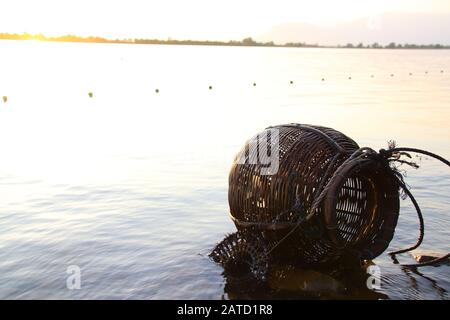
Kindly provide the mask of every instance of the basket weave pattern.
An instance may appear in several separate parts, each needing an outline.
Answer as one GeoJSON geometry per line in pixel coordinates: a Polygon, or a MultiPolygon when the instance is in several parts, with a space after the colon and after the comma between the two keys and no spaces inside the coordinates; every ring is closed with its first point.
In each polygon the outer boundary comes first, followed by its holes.
{"type": "Polygon", "coordinates": [[[358,253],[362,259],[373,259],[386,249],[393,236],[399,213],[399,187],[390,170],[373,157],[354,157],[354,153],[360,149],[356,142],[334,129],[308,125],[290,124],[268,128],[259,135],[270,137],[270,132],[278,130],[278,169],[274,174],[266,175],[261,173],[262,166],[257,160],[261,151],[258,144],[256,148],[248,142],[237,155],[229,176],[229,203],[231,216],[238,230],[254,233],[271,251],[271,256],[281,260],[287,259],[305,263],[318,263],[328,261],[340,256],[344,251],[352,251],[358,253]],[[236,159],[248,159],[243,163],[236,159]]]}

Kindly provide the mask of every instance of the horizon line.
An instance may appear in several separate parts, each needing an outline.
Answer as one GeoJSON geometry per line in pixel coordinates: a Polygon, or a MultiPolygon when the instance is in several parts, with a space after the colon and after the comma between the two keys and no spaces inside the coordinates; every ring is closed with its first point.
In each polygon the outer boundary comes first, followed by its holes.
{"type": "Polygon", "coordinates": [[[170,37],[165,40],[154,38],[117,38],[113,39],[108,37],[92,36],[81,36],[69,34],[58,36],[47,36],[42,33],[38,33],[34,34],[26,32],[20,33],[4,33],[0,32],[0,40],[13,40],[26,41],[28,40],[52,42],[98,43],[127,44],[156,44],[179,45],[198,45],[221,46],[275,47],[319,48],[344,48],[367,49],[450,49],[450,45],[444,45],[437,43],[422,44],[402,43],[404,44],[394,42],[384,45],[375,42],[371,44],[364,44],[364,42],[359,42],[355,44],[349,42],[344,45],[339,44],[335,45],[322,45],[317,43],[311,44],[304,42],[287,42],[283,44],[277,43],[273,41],[259,42],[250,37],[245,38],[241,40],[231,40],[227,41],[213,40],[177,39],[173,39],[170,37]]]}

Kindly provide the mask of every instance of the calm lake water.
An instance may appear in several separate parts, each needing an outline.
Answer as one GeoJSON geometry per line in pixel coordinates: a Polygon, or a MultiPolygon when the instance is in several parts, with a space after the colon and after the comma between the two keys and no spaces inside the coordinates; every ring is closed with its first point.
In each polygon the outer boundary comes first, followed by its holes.
{"type": "MultiPolygon", "coordinates": [[[[382,50],[259,48],[51,43],[0,41],[0,96],[8,96],[8,102],[0,101],[0,299],[215,299],[241,297],[304,297],[303,292],[276,288],[251,290],[225,280],[220,266],[214,264],[207,255],[217,242],[235,229],[228,216],[228,173],[234,156],[247,139],[270,125],[295,122],[329,126],[347,134],[362,146],[386,147],[388,140],[395,139],[398,145],[424,148],[450,158],[450,50],[382,50]],[[80,266],[81,290],[66,289],[67,269],[71,265],[80,266]]],[[[422,158],[420,170],[408,170],[407,180],[424,213],[426,230],[423,249],[444,253],[449,252],[450,222],[450,170],[436,161],[422,158]]],[[[381,273],[381,287],[374,290],[374,298],[403,299],[449,299],[450,266],[426,267],[415,273],[394,264],[386,253],[374,260],[381,273]]],[[[414,244],[418,234],[417,216],[408,199],[401,202],[400,220],[390,250],[414,244]]],[[[367,297],[350,288],[349,292],[338,297],[367,297]]],[[[408,253],[398,256],[402,263],[414,261],[408,253]]],[[[327,297],[327,292],[313,292],[312,297],[327,297]]]]}

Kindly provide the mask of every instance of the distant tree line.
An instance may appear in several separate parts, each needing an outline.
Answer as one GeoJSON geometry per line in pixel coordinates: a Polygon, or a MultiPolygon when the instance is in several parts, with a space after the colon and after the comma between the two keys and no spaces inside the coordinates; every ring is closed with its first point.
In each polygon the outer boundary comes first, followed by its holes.
{"type": "Polygon", "coordinates": [[[212,41],[204,40],[206,41],[198,40],[176,40],[170,39],[166,40],[152,39],[132,39],[130,42],[138,44],[162,44],[185,45],[206,45],[229,46],[276,46],[275,42],[258,42],[249,37],[242,40],[243,41],[238,41],[232,40],[227,42],[219,41],[212,41]]]}
{"type": "MultiPolygon", "coordinates": [[[[250,36],[240,41],[232,40],[227,42],[219,41],[183,40],[174,40],[170,38],[166,40],[154,39],[134,39],[130,38],[126,39],[115,39],[115,40],[92,36],[88,37],[82,37],[74,35],[67,35],[56,37],[49,37],[42,34],[32,34],[26,33],[20,34],[0,33],[0,39],[9,40],[36,40],[45,41],[68,42],[104,43],[116,43],[139,44],[157,44],[180,45],[199,45],[222,46],[249,46],[272,47],[294,47],[301,48],[312,47],[321,48],[325,47],[318,44],[309,44],[302,42],[293,42],[285,43],[284,45],[276,44],[272,41],[268,42],[260,42],[253,40],[250,36]]],[[[397,49],[449,49],[450,47],[439,44],[422,45],[410,44],[397,44],[393,42],[385,46],[382,46],[376,42],[370,45],[364,45],[363,43],[355,44],[349,43],[343,46],[339,45],[338,48],[348,48],[397,49]]]]}
{"type": "Polygon", "coordinates": [[[49,37],[42,34],[30,34],[28,33],[18,34],[0,33],[0,39],[7,40],[34,40],[45,41],[68,42],[82,42],[101,43],[105,43],[116,42],[120,40],[110,40],[105,38],[92,36],[88,37],[83,37],[72,35],[67,35],[56,37],[49,37]]]}
{"type": "Polygon", "coordinates": [[[292,43],[294,42],[289,42],[284,45],[286,47],[321,47],[317,44],[309,44],[302,42],[292,43]]]}
{"type": "Polygon", "coordinates": [[[379,44],[380,43],[374,42],[376,43],[365,45],[363,43],[359,43],[356,45],[349,43],[344,46],[339,46],[337,47],[344,48],[361,48],[382,49],[449,49],[450,47],[450,46],[446,46],[439,44],[435,44],[421,45],[405,43],[406,44],[398,44],[394,42],[389,43],[389,44],[384,46],[379,44]]]}
{"type": "Polygon", "coordinates": [[[104,43],[116,43],[139,44],[158,44],[181,45],[206,45],[229,46],[258,46],[273,47],[277,46],[302,47],[318,47],[318,45],[311,45],[304,43],[288,43],[284,45],[280,45],[276,44],[272,41],[268,42],[258,42],[250,37],[245,38],[241,41],[231,40],[227,42],[220,41],[200,40],[175,40],[170,38],[166,40],[156,39],[134,39],[130,38],[126,39],[117,39],[113,40],[100,37],[83,37],[72,35],[67,35],[56,37],[48,37],[41,34],[30,34],[28,33],[18,34],[0,33],[0,39],[11,40],[35,40],[46,41],[69,42],[81,42],[104,43]]]}

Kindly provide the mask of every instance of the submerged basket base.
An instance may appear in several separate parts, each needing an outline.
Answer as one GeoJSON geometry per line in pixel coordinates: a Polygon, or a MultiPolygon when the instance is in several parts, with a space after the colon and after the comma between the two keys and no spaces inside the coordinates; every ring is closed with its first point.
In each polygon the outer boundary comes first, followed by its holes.
{"type": "Polygon", "coordinates": [[[235,232],[225,237],[225,239],[217,245],[209,255],[215,262],[221,265],[229,276],[240,278],[253,278],[264,281],[268,271],[268,258],[267,249],[263,242],[254,235],[244,232],[235,232]]]}
{"type": "Polygon", "coordinates": [[[268,242],[263,241],[262,237],[251,233],[249,229],[248,231],[240,231],[227,235],[212,251],[209,255],[212,260],[221,265],[224,269],[224,274],[228,279],[232,278],[236,280],[255,280],[263,282],[267,280],[272,270],[272,265],[276,268],[280,266],[294,266],[300,268],[309,268],[313,267],[318,270],[359,270],[363,264],[363,260],[358,251],[346,250],[342,251],[323,262],[312,263],[299,259],[294,259],[281,248],[271,252],[268,242]]]}

